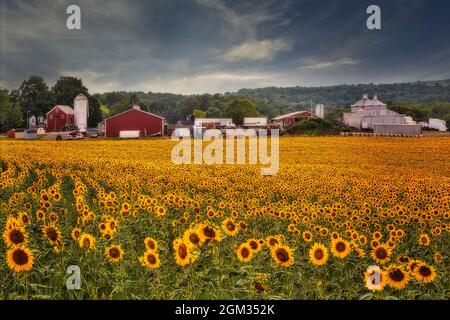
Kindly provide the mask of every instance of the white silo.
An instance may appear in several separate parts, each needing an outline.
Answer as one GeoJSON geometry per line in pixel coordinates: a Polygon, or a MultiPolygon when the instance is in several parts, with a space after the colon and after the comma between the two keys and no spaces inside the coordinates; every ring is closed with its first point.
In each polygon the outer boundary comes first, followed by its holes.
{"type": "Polygon", "coordinates": [[[74,102],[75,124],[81,132],[81,130],[86,130],[87,128],[87,120],[89,116],[89,104],[88,99],[85,95],[81,94],[80,94],[75,98],[74,102]]]}
{"type": "Polygon", "coordinates": [[[324,105],[322,104],[317,104],[315,108],[315,113],[317,117],[318,115],[318,117],[323,119],[324,117],[324,105]]]}

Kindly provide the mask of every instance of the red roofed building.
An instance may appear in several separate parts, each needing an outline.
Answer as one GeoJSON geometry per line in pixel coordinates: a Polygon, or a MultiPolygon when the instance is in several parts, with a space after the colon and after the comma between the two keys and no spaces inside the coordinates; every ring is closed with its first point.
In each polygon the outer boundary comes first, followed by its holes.
{"type": "Polygon", "coordinates": [[[107,137],[119,137],[121,131],[140,131],[140,136],[149,136],[164,135],[164,130],[165,118],[153,114],[145,111],[142,111],[139,106],[133,106],[131,109],[105,119],[101,125],[107,137]]]}
{"type": "Polygon", "coordinates": [[[278,123],[282,123],[284,127],[285,126],[289,126],[294,124],[299,120],[305,118],[319,118],[314,113],[307,111],[296,111],[298,112],[293,112],[288,114],[282,115],[272,119],[272,121],[278,123]]]}
{"type": "Polygon", "coordinates": [[[56,105],[46,114],[47,124],[47,131],[49,132],[53,131],[57,131],[63,128],[68,125],[73,125],[75,121],[74,120],[74,110],[69,106],[60,105],[56,105]]]}

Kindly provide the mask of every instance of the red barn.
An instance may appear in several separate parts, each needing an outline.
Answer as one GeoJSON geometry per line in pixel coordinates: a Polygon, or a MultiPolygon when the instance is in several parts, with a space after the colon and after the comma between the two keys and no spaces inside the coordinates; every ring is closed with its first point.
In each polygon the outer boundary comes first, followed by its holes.
{"type": "Polygon", "coordinates": [[[164,135],[164,126],[165,118],[153,114],[145,111],[142,111],[139,106],[133,106],[131,109],[110,117],[104,120],[103,125],[104,132],[107,137],[117,137],[120,135],[120,131],[140,131],[140,136],[149,136],[164,135]]]}
{"type": "Polygon", "coordinates": [[[74,110],[70,106],[56,105],[46,114],[47,124],[47,132],[55,131],[59,130],[63,128],[67,125],[74,125],[74,110]]]}
{"type": "Polygon", "coordinates": [[[289,126],[294,124],[301,119],[306,118],[318,118],[314,113],[307,111],[297,111],[274,118],[273,119],[274,122],[281,123],[285,126],[289,126]]]}

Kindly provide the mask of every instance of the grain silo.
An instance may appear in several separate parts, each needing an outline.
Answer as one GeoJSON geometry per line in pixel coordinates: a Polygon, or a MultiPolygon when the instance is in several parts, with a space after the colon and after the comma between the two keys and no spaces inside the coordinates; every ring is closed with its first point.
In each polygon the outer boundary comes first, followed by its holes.
{"type": "Polygon", "coordinates": [[[88,99],[84,94],[80,94],[75,98],[74,102],[75,124],[78,128],[80,130],[86,130],[87,128],[87,122],[89,115],[89,104],[88,99]]]}
{"type": "Polygon", "coordinates": [[[317,104],[315,108],[315,112],[316,116],[323,119],[324,117],[324,105],[322,104],[317,104]]]}

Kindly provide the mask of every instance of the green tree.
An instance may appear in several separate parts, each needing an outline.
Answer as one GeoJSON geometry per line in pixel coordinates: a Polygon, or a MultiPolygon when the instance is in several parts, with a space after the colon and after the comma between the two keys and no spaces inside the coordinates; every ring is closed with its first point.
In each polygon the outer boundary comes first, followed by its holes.
{"type": "Polygon", "coordinates": [[[17,102],[24,114],[30,117],[33,115],[38,116],[42,116],[46,114],[51,108],[55,102],[54,98],[49,89],[47,85],[44,81],[42,77],[34,75],[27,80],[23,81],[21,85],[18,90],[12,92],[12,100],[17,102]]]}
{"type": "Polygon", "coordinates": [[[122,100],[113,104],[110,109],[110,113],[111,115],[115,115],[130,109],[131,106],[129,101],[128,99],[126,100],[122,100]]]}
{"type": "Polygon", "coordinates": [[[255,103],[248,99],[236,98],[225,108],[225,116],[232,118],[234,123],[239,125],[243,123],[244,117],[251,117],[260,116],[256,109],[255,103]]]}
{"type": "Polygon", "coordinates": [[[83,84],[81,79],[76,78],[72,77],[61,77],[56,83],[52,89],[52,92],[55,98],[56,104],[62,105],[73,106],[75,97],[80,94],[83,94],[89,97],[88,90],[83,84]]]}
{"type": "Polygon", "coordinates": [[[207,114],[206,112],[198,109],[194,109],[192,115],[193,113],[194,118],[205,118],[207,114]]]}
{"type": "Polygon", "coordinates": [[[0,131],[6,131],[17,126],[21,126],[24,121],[22,112],[18,104],[11,101],[10,97],[6,90],[1,90],[0,93],[0,131]]]}
{"type": "Polygon", "coordinates": [[[102,104],[101,103],[100,109],[101,115],[102,113],[102,118],[104,119],[110,116],[110,111],[108,107],[106,105],[102,104]]]}
{"type": "Polygon", "coordinates": [[[89,111],[88,126],[91,127],[97,127],[98,123],[102,121],[103,120],[103,116],[100,107],[101,109],[101,104],[99,100],[91,96],[89,98],[89,111]]]}
{"type": "Polygon", "coordinates": [[[209,118],[218,118],[222,117],[222,113],[221,110],[215,107],[209,107],[206,112],[206,116],[209,118]]]}

